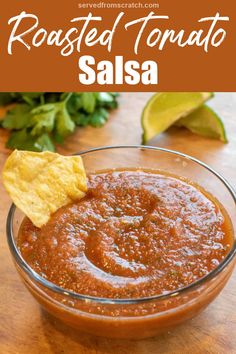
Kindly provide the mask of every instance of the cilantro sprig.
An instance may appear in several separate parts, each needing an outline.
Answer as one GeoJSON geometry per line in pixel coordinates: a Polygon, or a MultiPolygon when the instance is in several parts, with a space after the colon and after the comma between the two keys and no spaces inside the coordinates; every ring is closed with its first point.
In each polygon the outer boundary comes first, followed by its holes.
{"type": "Polygon", "coordinates": [[[14,104],[7,112],[5,116],[0,122],[0,127],[6,129],[10,130],[10,135],[6,145],[9,149],[29,150],[38,152],[47,150],[51,151],[55,151],[55,143],[62,144],[67,136],[74,132],[76,126],[85,126],[90,125],[94,127],[101,127],[107,122],[109,115],[109,111],[117,107],[117,93],[105,92],[85,92],[65,93],[27,92],[11,93],[0,93],[0,106],[14,104]]]}

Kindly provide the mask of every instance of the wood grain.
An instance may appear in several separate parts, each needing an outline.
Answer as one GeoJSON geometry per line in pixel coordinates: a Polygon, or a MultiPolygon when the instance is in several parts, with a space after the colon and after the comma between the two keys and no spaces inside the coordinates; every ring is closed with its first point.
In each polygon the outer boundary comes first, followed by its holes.
{"type": "MultiPolygon", "coordinates": [[[[41,309],[22,284],[14,268],[6,242],[5,229],[5,223],[10,201],[4,190],[0,180],[0,258],[1,262],[0,275],[0,354],[37,354],[88,353],[139,354],[144,353],[207,354],[236,353],[236,275],[235,271],[226,287],[217,299],[201,314],[196,318],[168,333],[160,337],[139,341],[120,341],[101,339],[77,333],[45,314],[41,309]]],[[[224,118],[230,143],[226,145],[219,142],[198,137],[184,130],[173,129],[152,141],[152,145],[160,146],[178,150],[196,157],[209,164],[220,172],[236,187],[236,93],[231,93],[217,94],[211,104],[220,114],[224,118]]],[[[120,95],[120,108],[112,114],[111,118],[105,127],[100,129],[89,128],[79,129],[72,137],[68,139],[64,147],[59,149],[60,153],[68,154],[91,147],[114,144],[139,144],[141,137],[140,117],[141,111],[151,93],[126,93],[120,95]]],[[[7,133],[0,130],[0,170],[9,152],[3,147],[7,138],[7,133]]]]}

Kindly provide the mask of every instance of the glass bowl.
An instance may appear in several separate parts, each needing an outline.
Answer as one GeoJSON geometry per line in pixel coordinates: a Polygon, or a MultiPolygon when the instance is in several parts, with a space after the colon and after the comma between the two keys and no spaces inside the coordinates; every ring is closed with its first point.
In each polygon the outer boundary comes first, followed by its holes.
{"type": "MultiPolygon", "coordinates": [[[[206,307],[221,291],[232,273],[235,262],[236,244],[235,240],[229,252],[222,262],[212,271],[199,280],[185,287],[164,295],[136,299],[112,299],[91,297],[68,291],[46,280],[29,267],[22,257],[17,247],[18,229],[25,215],[12,204],[7,219],[7,233],[8,241],[15,265],[23,281],[28,289],[36,299],[47,311],[67,324],[85,332],[99,336],[114,338],[120,338],[139,339],[154,336],[173,327],[180,323],[193,317],[206,307]]],[[[236,196],[234,191],[226,180],[205,164],[191,157],[175,151],[159,148],[140,146],[112,146],[93,149],[79,153],[83,158],[85,169],[89,173],[101,170],[124,168],[140,168],[166,171],[197,183],[219,200],[226,210],[231,219],[234,231],[236,227],[236,196]]]]}

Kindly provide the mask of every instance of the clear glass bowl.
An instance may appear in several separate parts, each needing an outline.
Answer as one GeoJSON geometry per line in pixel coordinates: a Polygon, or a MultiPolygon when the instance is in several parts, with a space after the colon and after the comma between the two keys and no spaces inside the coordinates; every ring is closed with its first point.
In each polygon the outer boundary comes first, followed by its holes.
{"type": "MultiPolygon", "coordinates": [[[[50,313],[64,322],[78,329],[95,335],[113,338],[129,338],[136,339],[154,336],[194,316],[206,307],[219,293],[224,287],[232,272],[235,262],[236,240],[226,257],[213,271],[191,285],[166,294],[147,298],[133,299],[111,299],[90,297],[68,291],[46,280],[29,267],[20,254],[16,243],[19,227],[24,217],[22,212],[12,205],[9,212],[7,222],[7,234],[9,246],[17,269],[25,285],[41,305],[50,313]]],[[[236,227],[236,196],[234,191],[225,179],[205,164],[191,157],[177,152],[159,148],[139,146],[115,146],[94,149],[80,153],[83,159],[87,173],[114,168],[140,168],[166,171],[193,181],[200,185],[220,201],[230,217],[235,231],[236,227]]]]}

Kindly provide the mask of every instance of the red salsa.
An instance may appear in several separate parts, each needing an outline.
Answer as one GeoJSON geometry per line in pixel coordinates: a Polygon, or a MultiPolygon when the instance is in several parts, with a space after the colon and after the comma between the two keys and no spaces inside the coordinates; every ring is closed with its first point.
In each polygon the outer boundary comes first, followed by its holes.
{"type": "Polygon", "coordinates": [[[88,192],[85,198],[60,209],[53,215],[48,223],[40,229],[36,228],[27,217],[23,222],[19,234],[18,243],[22,256],[35,271],[46,279],[68,290],[91,296],[114,298],[129,298],[144,297],[167,293],[185,286],[204,276],[217,267],[227,254],[232,244],[232,232],[229,218],[219,202],[198,186],[179,178],[158,172],[137,170],[133,171],[106,171],[88,176],[88,192]]]}

